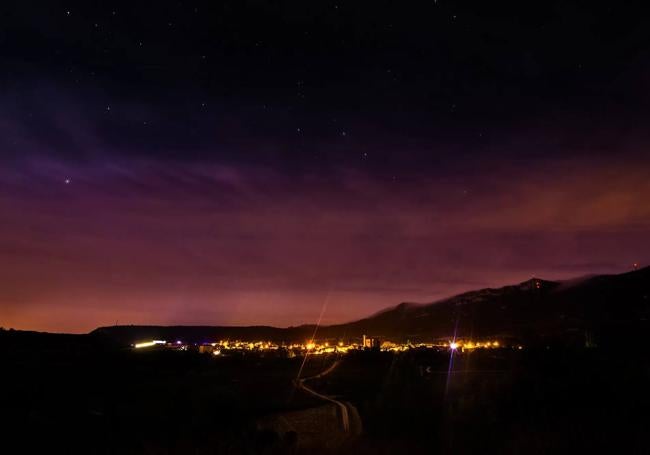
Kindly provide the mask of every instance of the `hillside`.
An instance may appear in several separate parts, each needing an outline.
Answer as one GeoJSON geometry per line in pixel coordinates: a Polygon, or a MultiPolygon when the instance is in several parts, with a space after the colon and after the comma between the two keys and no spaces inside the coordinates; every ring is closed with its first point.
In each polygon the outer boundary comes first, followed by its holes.
{"type": "MultiPolygon", "coordinates": [[[[618,336],[632,337],[646,329],[650,315],[650,267],[618,275],[604,275],[560,282],[533,279],[517,284],[494,289],[490,288],[469,292],[428,304],[403,303],[395,307],[358,321],[319,328],[317,338],[357,338],[364,334],[399,341],[424,341],[454,336],[463,337],[508,337],[525,340],[530,343],[538,341],[567,340],[584,343],[585,337],[595,337],[604,342],[614,341],[618,336]]],[[[100,328],[93,332],[127,343],[140,339],[160,338],[170,340],[175,338],[196,342],[227,338],[285,341],[303,341],[311,336],[314,326],[283,328],[264,327],[231,327],[187,326],[167,327],[145,326],[118,326],[100,328]]]]}

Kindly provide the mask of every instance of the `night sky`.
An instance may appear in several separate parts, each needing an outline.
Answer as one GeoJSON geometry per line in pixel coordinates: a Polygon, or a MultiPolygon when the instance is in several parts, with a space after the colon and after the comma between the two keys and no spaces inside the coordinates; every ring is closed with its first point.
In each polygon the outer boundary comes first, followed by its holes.
{"type": "Polygon", "coordinates": [[[324,323],[353,320],[402,301],[426,302],[469,289],[514,283],[536,276],[556,280],[594,273],[619,273],[650,262],[650,17],[630,2],[505,2],[437,0],[404,2],[374,0],[109,2],[24,0],[0,5],[0,326],[76,333],[111,324],[268,324],[284,326],[315,322],[325,304],[324,323]]]}

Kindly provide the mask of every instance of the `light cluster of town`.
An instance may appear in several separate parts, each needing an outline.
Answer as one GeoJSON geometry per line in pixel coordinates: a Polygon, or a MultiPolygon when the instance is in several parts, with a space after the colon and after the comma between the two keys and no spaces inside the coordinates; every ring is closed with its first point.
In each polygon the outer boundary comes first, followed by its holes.
{"type": "Polygon", "coordinates": [[[154,348],[155,347],[176,350],[197,350],[202,353],[207,353],[217,356],[240,352],[255,352],[276,351],[290,357],[303,355],[344,354],[352,351],[367,350],[399,352],[411,349],[423,349],[446,350],[461,352],[481,349],[512,348],[522,350],[523,346],[506,344],[497,340],[485,340],[477,341],[460,339],[452,340],[441,340],[429,343],[397,343],[363,335],[357,342],[331,341],[319,341],[311,340],[301,343],[280,344],[268,341],[244,341],[222,340],[217,342],[201,343],[187,343],[180,340],[171,342],[163,340],[154,340],[136,343],[131,346],[136,349],[154,348]]]}

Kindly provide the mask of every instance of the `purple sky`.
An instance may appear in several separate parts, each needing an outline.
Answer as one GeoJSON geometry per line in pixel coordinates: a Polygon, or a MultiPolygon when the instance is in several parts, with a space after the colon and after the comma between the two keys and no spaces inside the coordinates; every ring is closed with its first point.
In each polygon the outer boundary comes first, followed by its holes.
{"type": "Polygon", "coordinates": [[[634,262],[650,259],[647,237],[650,220],[650,185],[645,168],[627,156],[626,161],[557,160],[536,165],[482,163],[480,175],[464,175],[460,170],[439,175],[395,175],[385,181],[358,170],[339,169],[325,176],[309,172],[290,178],[268,168],[126,160],[72,164],[38,157],[0,173],[0,211],[3,215],[0,272],[0,318],[7,327],[77,332],[112,323],[191,324],[268,324],[284,326],[315,321],[326,301],[325,323],[348,321],[403,301],[429,301],[464,290],[523,281],[534,275],[546,278],[566,278],[589,273],[625,271],[634,262]]]}

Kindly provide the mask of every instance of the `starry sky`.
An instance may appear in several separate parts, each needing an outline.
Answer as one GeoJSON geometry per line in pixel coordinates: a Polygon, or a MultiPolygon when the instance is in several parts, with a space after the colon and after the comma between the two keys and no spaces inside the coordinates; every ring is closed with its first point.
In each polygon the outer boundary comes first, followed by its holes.
{"type": "Polygon", "coordinates": [[[556,280],[594,273],[619,273],[650,262],[650,21],[638,3],[580,1],[504,2],[438,0],[402,2],[377,0],[105,2],[24,0],[0,6],[0,327],[83,333],[103,324],[267,324],[284,326],[315,322],[322,310],[325,324],[356,319],[403,301],[427,302],[465,290],[520,282],[534,276],[556,280]]]}

